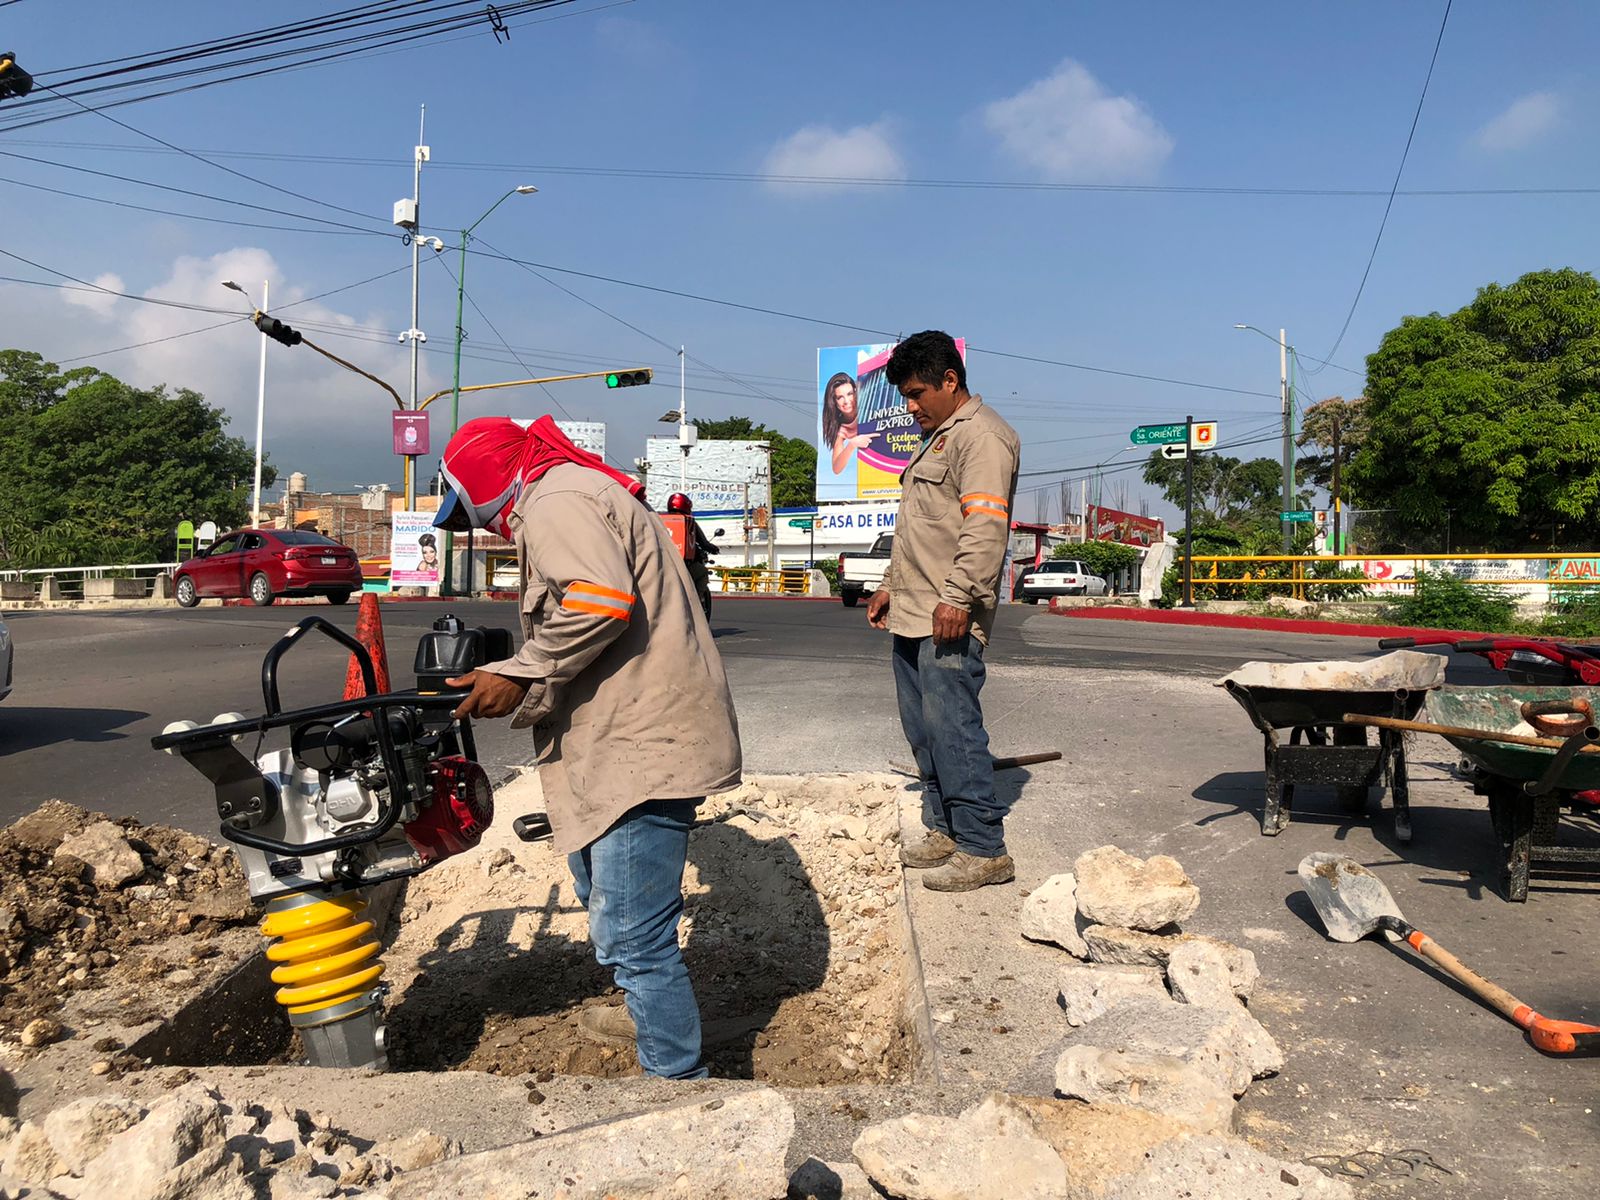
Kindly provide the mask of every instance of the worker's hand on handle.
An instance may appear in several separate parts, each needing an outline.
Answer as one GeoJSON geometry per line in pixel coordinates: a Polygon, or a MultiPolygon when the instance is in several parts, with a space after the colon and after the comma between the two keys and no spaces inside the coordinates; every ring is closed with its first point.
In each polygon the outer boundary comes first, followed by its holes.
{"type": "Polygon", "coordinates": [[[446,680],[447,686],[453,689],[470,688],[472,693],[453,711],[454,718],[473,717],[488,719],[503,717],[513,713],[521,704],[530,686],[528,682],[474,669],[465,675],[446,680]]]}
{"type": "Polygon", "coordinates": [[[968,633],[970,622],[970,613],[947,603],[940,603],[935,608],[932,617],[932,637],[937,644],[958,641],[968,633]]]}
{"type": "Polygon", "coordinates": [[[888,625],[887,619],[890,606],[890,592],[886,589],[881,588],[869,598],[867,609],[867,619],[870,626],[876,629],[887,629],[888,625]]]}

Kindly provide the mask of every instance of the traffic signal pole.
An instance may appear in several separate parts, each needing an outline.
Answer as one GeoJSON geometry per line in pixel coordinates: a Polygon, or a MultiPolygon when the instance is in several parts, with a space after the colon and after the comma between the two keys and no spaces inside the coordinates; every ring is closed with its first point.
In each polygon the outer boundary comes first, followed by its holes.
{"type": "Polygon", "coordinates": [[[1194,457],[1193,438],[1193,414],[1186,416],[1185,458],[1185,561],[1183,577],[1183,590],[1181,608],[1193,608],[1192,582],[1193,548],[1193,461],[1194,457]]]}
{"type": "MultiPolygon", "coordinates": [[[[1286,331],[1280,328],[1279,344],[1280,352],[1280,391],[1283,428],[1282,435],[1282,512],[1287,513],[1295,509],[1292,500],[1293,485],[1292,430],[1291,408],[1287,374],[1286,331]]],[[[1292,550],[1293,525],[1286,518],[1282,523],[1282,549],[1284,554],[1290,554],[1292,550]]]]}
{"type": "MultiPolygon", "coordinates": [[[[265,386],[267,355],[267,335],[263,331],[260,341],[260,357],[258,383],[258,404],[255,438],[254,475],[251,524],[253,528],[260,526],[264,423],[265,386]]],[[[269,302],[270,280],[263,282],[262,304],[264,311],[269,302]]]]}

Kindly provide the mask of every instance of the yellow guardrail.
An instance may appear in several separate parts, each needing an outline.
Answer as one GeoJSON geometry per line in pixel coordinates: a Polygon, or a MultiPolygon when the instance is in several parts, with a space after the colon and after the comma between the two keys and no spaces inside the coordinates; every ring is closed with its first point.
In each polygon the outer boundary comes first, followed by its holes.
{"type": "Polygon", "coordinates": [[[769,594],[806,595],[808,591],[807,572],[804,568],[788,568],[775,571],[749,568],[711,568],[712,572],[721,580],[723,594],[769,594]]]}
{"type": "MultiPolygon", "coordinates": [[[[1561,576],[1559,563],[1591,561],[1600,566],[1600,552],[1551,552],[1475,553],[1447,553],[1340,555],[1195,555],[1192,560],[1192,583],[1197,586],[1248,589],[1291,585],[1294,595],[1302,599],[1307,588],[1352,589],[1414,587],[1417,575],[1430,563],[1515,562],[1541,562],[1553,564],[1543,574],[1509,578],[1502,574],[1478,576],[1456,574],[1460,582],[1474,586],[1583,588],[1600,585],[1600,575],[1561,576]],[[1316,574],[1314,566],[1361,569],[1361,576],[1329,577],[1316,574]],[[1370,574],[1363,564],[1383,563],[1409,569],[1386,574],[1370,574]],[[1225,574],[1220,564],[1247,564],[1240,574],[1225,574]]],[[[1178,564],[1181,580],[1183,559],[1180,554],[1178,564]]]]}

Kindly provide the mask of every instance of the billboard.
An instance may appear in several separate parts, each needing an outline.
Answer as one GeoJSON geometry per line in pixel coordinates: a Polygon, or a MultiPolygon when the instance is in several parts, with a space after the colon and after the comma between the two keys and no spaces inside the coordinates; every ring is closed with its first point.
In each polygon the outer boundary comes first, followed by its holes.
{"type": "MultiPolygon", "coordinates": [[[[897,390],[886,381],[884,369],[895,342],[859,346],[818,348],[818,386],[819,410],[816,497],[819,503],[868,500],[898,500],[900,493],[899,477],[921,443],[922,433],[897,390]]],[[[959,353],[965,358],[964,339],[955,340],[959,353]]]]}
{"type": "Polygon", "coordinates": [[[649,437],[646,446],[646,499],[657,512],[665,511],[667,498],[680,490],[689,496],[696,514],[719,511],[743,511],[747,499],[750,510],[769,505],[767,482],[768,442],[751,440],[702,440],[690,448],[686,459],[676,437],[649,437]]]}
{"type": "Polygon", "coordinates": [[[1113,541],[1147,548],[1162,541],[1165,535],[1164,522],[1158,519],[1091,504],[1088,508],[1088,540],[1113,541]]]}
{"type": "Polygon", "coordinates": [[[435,514],[431,512],[397,511],[392,514],[392,533],[390,551],[390,586],[439,586],[441,570],[438,546],[440,533],[432,524],[435,514]]]}
{"type": "Polygon", "coordinates": [[[603,459],[605,455],[606,425],[602,422],[567,420],[556,420],[556,425],[575,445],[603,459]]]}

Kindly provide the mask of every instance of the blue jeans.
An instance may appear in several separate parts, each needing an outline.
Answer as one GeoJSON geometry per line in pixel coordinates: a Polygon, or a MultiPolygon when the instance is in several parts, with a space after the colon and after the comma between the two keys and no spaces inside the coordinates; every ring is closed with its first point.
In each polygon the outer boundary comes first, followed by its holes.
{"type": "Polygon", "coordinates": [[[970,633],[957,641],[937,644],[932,637],[913,638],[896,635],[893,640],[893,664],[900,718],[923,784],[923,824],[951,837],[962,852],[989,859],[1006,854],[1002,824],[1008,808],[996,798],[988,737],[983,725],[979,696],[986,674],[982,643],[970,633]]]}
{"type": "Polygon", "coordinates": [[[600,965],[614,967],[614,977],[637,1027],[637,1054],[645,1073],[675,1079],[705,1079],[700,1014],[676,935],[683,910],[682,881],[697,799],[647,801],[632,809],[595,841],[568,858],[579,902],[588,909],[590,933],[600,965]]]}

